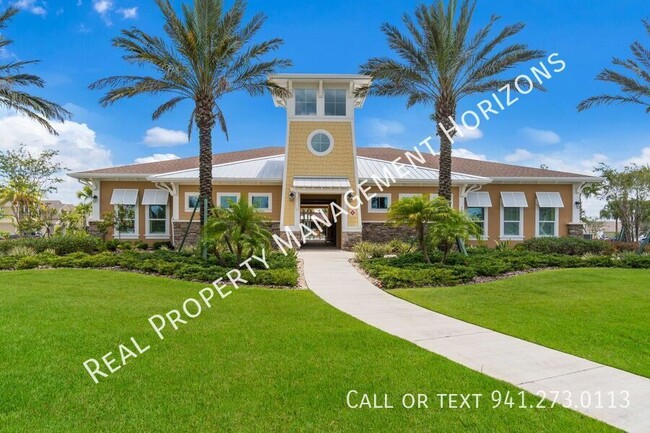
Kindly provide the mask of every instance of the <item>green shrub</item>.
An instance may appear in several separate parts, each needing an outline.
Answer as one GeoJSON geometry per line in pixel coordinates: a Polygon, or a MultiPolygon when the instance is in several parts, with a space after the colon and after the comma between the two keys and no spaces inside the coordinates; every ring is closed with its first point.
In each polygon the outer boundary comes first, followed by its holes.
{"type": "Polygon", "coordinates": [[[355,253],[355,257],[357,261],[362,261],[374,258],[379,258],[383,257],[392,253],[391,245],[385,243],[359,242],[353,246],[353,252],[355,253]]]}
{"type": "Polygon", "coordinates": [[[298,281],[299,275],[296,269],[271,269],[267,270],[262,270],[256,271],[256,276],[254,277],[248,273],[242,277],[249,281],[252,284],[275,286],[296,286],[298,281]]]}
{"type": "Polygon", "coordinates": [[[108,251],[117,251],[119,245],[119,241],[115,239],[111,239],[113,240],[106,241],[105,246],[108,251]]]}
{"type": "Polygon", "coordinates": [[[589,240],[573,237],[541,237],[539,238],[532,238],[524,241],[521,245],[525,250],[549,254],[577,255],[581,256],[588,253],[603,255],[608,255],[614,253],[614,248],[611,242],[599,240],[589,240]]]}
{"type": "Polygon", "coordinates": [[[156,241],[158,242],[154,242],[152,247],[154,251],[155,250],[158,250],[162,248],[162,247],[166,247],[168,250],[172,250],[174,248],[171,242],[167,241],[156,241]]]}
{"type": "Polygon", "coordinates": [[[384,267],[379,270],[377,277],[381,282],[383,288],[390,289],[405,287],[447,286],[454,285],[461,282],[452,269],[440,268],[420,269],[416,270],[395,268],[389,267],[384,267]]]}
{"type": "Polygon", "coordinates": [[[35,256],[23,256],[16,262],[15,267],[16,270],[31,269],[38,268],[41,264],[39,258],[35,256]]]}
{"type": "Polygon", "coordinates": [[[36,251],[32,248],[28,246],[24,245],[16,245],[8,251],[7,250],[7,255],[9,256],[24,257],[28,256],[32,256],[36,254],[36,251]]]}
{"type": "Polygon", "coordinates": [[[149,249],[149,244],[146,243],[141,241],[136,244],[136,249],[143,251],[145,251],[149,249]]]}

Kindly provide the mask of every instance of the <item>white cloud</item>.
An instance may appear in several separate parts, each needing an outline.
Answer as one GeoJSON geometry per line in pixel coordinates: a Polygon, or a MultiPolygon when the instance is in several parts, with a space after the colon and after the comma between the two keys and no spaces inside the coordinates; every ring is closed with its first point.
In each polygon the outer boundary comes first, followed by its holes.
{"type": "Polygon", "coordinates": [[[138,15],[138,7],[134,7],[130,8],[121,8],[116,10],[116,12],[120,14],[120,16],[121,14],[123,19],[136,19],[138,15]]]}
{"type": "Polygon", "coordinates": [[[467,149],[463,148],[459,148],[453,149],[452,147],[452,156],[469,159],[482,160],[487,160],[487,159],[486,155],[482,154],[477,154],[467,149]]]}
{"type": "Polygon", "coordinates": [[[174,154],[159,154],[157,153],[147,157],[136,158],[134,162],[138,164],[143,163],[147,163],[163,161],[179,159],[180,157],[174,154]]]}
{"type": "Polygon", "coordinates": [[[47,13],[46,9],[40,4],[42,2],[37,2],[37,0],[20,0],[13,5],[21,9],[26,10],[33,14],[41,16],[45,16],[47,13]]]}
{"type": "MultiPolygon", "coordinates": [[[[4,112],[0,114],[0,131],[2,131],[2,139],[0,143],[0,150],[5,151],[15,149],[22,143],[26,146],[27,150],[36,154],[48,149],[60,151],[55,160],[64,167],[72,171],[83,171],[112,165],[111,152],[96,141],[96,133],[85,124],[69,121],[64,123],[52,122],[52,126],[58,131],[58,136],[50,135],[44,128],[28,118],[4,112]]],[[[81,187],[78,181],[61,173],[61,177],[65,181],[58,185],[58,192],[50,197],[73,203],[77,201],[75,194],[81,187]]]]}
{"type": "Polygon", "coordinates": [[[505,157],[505,161],[511,163],[515,163],[529,160],[533,158],[533,154],[530,152],[524,149],[516,149],[515,153],[510,154],[505,157]]]}
{"type": "Polygon", "coordinates": [[[638,156],[632,157],[625,161],[623,165],[629,165],[633,164],[642,165],[650,165],[650,147],[645,147],[641,150],[641,154],[638,156]]]}
{"type": "Polygon", "coordinates": [[[111,26],[112,24],[110,13],[113,8],[113,2],[110,0],[93,0],[93,7],[95,11],[99,14],[102,19],[106,24],[106,25],[111,26]]]}
{"type": "Polygon", "coordinates": [[[159,127],[153,127],[146,131],[146,134],[142,141],[150,147],[171,147],[188,143],[188,137],[186,132],[175,130],[171,130],[159,127]]]}
{"type": "Polygon", "coordinates": [[[542,144],[556,144],[560,143],[561,139],[558,134],[551,130],[543,130],[526,127],[519,130],[519,133],[527,139],[535,143],[542,144]]]}
{"type": "Polygon", "coordinates": [[[467,128],[460,124],[457,133],[453,138],[454,142],[459,142],[470,141],[479,139],[483,137],[483,133],[479,128],[471,129],[467,128]]]}
{"type": "Polygon", "coordinates": [[[368,135],[374,137],[382,138],[386,138],[390,136],[400,134],[405,131],[405,127],[400,122],[391,120],[384,119],[372,118],[367,123],[365,127],[368,135]]]}

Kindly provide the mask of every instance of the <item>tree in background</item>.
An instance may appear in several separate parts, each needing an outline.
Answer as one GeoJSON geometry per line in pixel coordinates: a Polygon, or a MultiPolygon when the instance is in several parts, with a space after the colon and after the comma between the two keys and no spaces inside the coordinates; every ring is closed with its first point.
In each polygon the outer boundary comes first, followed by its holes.
{"type": "Polygon", "coordinates": [[[52,150],[46,150],[35,156],[26,150],[25,146],[21,145],[18,149],[4,152],[0,152],[0,205],[9,203],[11,207],[16,226],[19,233],[24,234],[39,231],[42,227],[39,214],[41,210],[40,205],[44,195],[57,192],[57,184],[64,181],[56,175],[62,170],[61,164],[52,161],[59,152],[52,150]]]}
{"type": "Polygon", "coordinates": [[[613,218],[621,223],[620,241],[638,241],[641,235],[648,231],[650,227],[650,166],[642,166],[634,165],[628,166],[621,170],[614,169],[605,164],[601,164],[596,169],[605,180],[586,191],[586,195],[597,197],[608,203],[601,213],[602,216],[613,218]]]}
{"type": "Polygon", "coordinates": [[[482,232],[482,228],[468,215],[453,208],[445,203],[445,205],[438,205],[434,218],[429,228],[428,241],[434,246],[443,252],[441,263],[445,263],[450,252],[459,239],[467,243],[471,237],[480,239],[482,232]]]}
{"type": "Polygon", "coordinates": [[[396,26],[386,23],[380,28],[386,36],[389,47],[397,54],[398,60],[387,57],[372,58],[361,67],[361,72],[372,76],[373,84],[368,93],[375,95],[407,98],[407,108],[417,104],[423,104],[434,108],[429,118],[436,123],[437,134],[440,139],[440,159],[439,194],[451,202],[452,143],[451,139],[455,135],[452,120],[456,118],[456,107],[464,97],[494,91],[515,80],[501,78],[502,74],[522,63],[543,57],[543,51],[529,49],[527,45],[518,43],[502,46],[525,27],[523,23],[507,25],[493,37],[489,35],[499,17],[493,16],[485,27],[480,28],[470,37],[469,32],[476,4],[475,0],[463,0],[459,8],[457,0],[438,0],[430,5],[419,5],[414,12],[415,20],[405,13],[402,20],[408,32],[403,34],[396,26]]]}
{"type": "MultiPolygon", "coordinates": [[[[49,120],[65,121],[71,114],[58,104],[30,94],[19,88],[30,87],[44,88],[45,83],[40,77],[22,72],[24,67],[38,63],[38,61],[12,61],[0,65],[0,108],[13,110],[34,120],[44,127],[52,134],[57,134],[56,130],[50,124],[49,120]]],[[[18,12],[17,7],[10,7],[3,12],[0,12],[0,30],[5,29],[10,21],[18,12]]],[[[0,50],[10,45],[12,41],[4,38],[0,33],[0,50]]]]}
{"type": "MultiPolygon", "coordinates": [[[[626,103],[630,103],[640,105],[645,107],[645,112],[650,114],[650,50],[644,47],[639,41],[634,41],[630,47],[633,55],[633,59],[626,59],[612,58],[613,65],[622,69],[621,72],[606,68],[596,76],[596,80],[602,81],[614,84],[618,86],[621,94],[616,95],[606,94],[590,97],[579,103],[577,107],[578,111],[583,111],[599,105],[606,105],[626,103]]],[[[650,21],[642,20],[643,24],[647,33],[650,35],[650,21]]]]}
{"type": "Polygon", "coordinates": [[[195,123],[199,132],[199,176],[201,203],[201,222],[205,224],[204,217],[203,200],[208,199],[208,208],[212,208],[212,130],[217,122],[228,140],[228,134],[225,116],[219,104],[226,94],[242,91],[252,95],[260,95],[267,91],[277,94],[284,94],[288,92],[268,80],[269,75],[292,64],[289,60],[281,59],[261,60],[264,56],[280,47],[284,41],[276,38],[257,43],[251,42],[261,29],[266,19],[263,14],[255,14],[248,23],[243,22],[247,4],[242,0],[235,0],[230,10],[225,10],[223,0],[193,0],[193,6],[183,3],[181,15],[177,14],[169,0],[155,0],[163,15],[166,38],[151,35],[136,28],[121,31],[122,35],[113,39],[113,45],[126,51],[124,58],[128,63],[152,69],[155,73],[150,76],[115,76],[99,80],[91,85],[91,89],[113,88],[100,100],[105,107],[119,100],[143,94],[156,95],[171,95],[170,99],[157,108],[151,117],[155,120],[184,101],[191,101],[191,111],[188,129],[188,140],[195,123]]]}

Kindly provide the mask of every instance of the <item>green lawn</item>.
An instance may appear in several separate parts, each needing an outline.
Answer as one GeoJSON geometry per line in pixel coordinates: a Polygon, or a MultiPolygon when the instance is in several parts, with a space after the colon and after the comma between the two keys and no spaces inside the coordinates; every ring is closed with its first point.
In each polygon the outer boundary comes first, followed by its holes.
{"type": "Polygon", "coordinates": [[[644,376],[650,377],[650,270],[612,269],[566,269],[533,273],[483,284],[441,288],[401,289],[391,291],[394,295],[435,311],[520,338],[644,376]]]}
{"type": "Polygon", "coordinates": [[[186,298],[195,295],[204,285],[122,272],[59,269],[0,272],[0,429],[4,431],[194,431],[245,432],[302,431],[579,432],[612,431],[608,426],[563,408],[545,409],[491,408],[488,394],[494,390],[517,392],[515,388],[468,369],[370,327],[328,306],[309,291],[240,289],[174,333],[158,341],[146,318],[179,307],[186,298]],[[89,357],[97,358],[133,337],[152,348],[95,386],[81,364],[89,357]],[[403,409],[397,404],[404,393],[483,393],[487,400],[477,409],[403,409]],[[396,409],[347,409],[344,396],[351,389],[372,393],[389,393],[396,409]]]}

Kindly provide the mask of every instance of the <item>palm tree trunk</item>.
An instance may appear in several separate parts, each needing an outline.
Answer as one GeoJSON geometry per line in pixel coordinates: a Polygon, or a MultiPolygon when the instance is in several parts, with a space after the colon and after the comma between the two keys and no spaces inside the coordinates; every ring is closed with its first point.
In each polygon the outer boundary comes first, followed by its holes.
{"type": "Polygon", "coordinates": [[[452,169],[452,144],[450,138],[454,136],[456,132],[450,118],[455,118],[455,103],[440,101],[436,105],[436,110],[435,117],[437,134],[440,139],[439,172],[439,195],[444,197],[451,203],[452,189],[451,175],[452,169]]]}
{"type": "Polygon", "coordinates": [[[206,223],[205,216],[213,206],[212,195],[212,130],[215,124],[214,106],[215,106],[214,100],[209,92],[201,97],[196,101],[196,115],[195,113],[196,124],[199,131],[199,175],[200,197],[200,219],[202,227],[206,223]],[[207,209],[204,209],[205,199],[207,199],[207,209]]]}
{"type": "Polygon", "coordinates": [[[428,264],[431,264],[430,257],[429,259],[428,249],[425,237],[424,229],[424,225],[420,225],[417,229],[418,239],[420,246],[422,252],[425,260],[428,264]]]}
{"type": "Polygon", "coordinates": [[[199,126],[199,142],[200,146],[199,161],[199,173],[200,195],[200,219],[202,227],[205,223],[205,216],[213,206],[212,197],[212,153],[211,128],[199,126]],[[205,199],[207,198],[208,209],[204,211],[205,199]]]}

